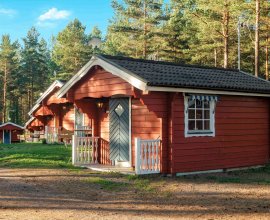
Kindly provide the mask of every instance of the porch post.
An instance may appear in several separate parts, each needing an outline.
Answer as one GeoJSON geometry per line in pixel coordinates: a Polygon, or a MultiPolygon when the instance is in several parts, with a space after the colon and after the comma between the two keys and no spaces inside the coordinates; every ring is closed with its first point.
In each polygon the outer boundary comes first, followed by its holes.
{"type": "Polygon", "coordinates": [[[74,135],[72,135],[72,164],[75,165],[76,161],[76,136],[74,135]]]}
{"type": "Polygon", "coordinates": [[[141,152],[141,142],[140,138],[135,138],[135,172],[136,174],[140,174],[140,170],[141,156],[140,158],[141,152]]]}
{"type": "Polygon", "coordinates": [[[48,137],[48,126],[45,126],[45,137],[47,144],[48,142],[47,143],[48,139],[47,141],[48,137]]]}

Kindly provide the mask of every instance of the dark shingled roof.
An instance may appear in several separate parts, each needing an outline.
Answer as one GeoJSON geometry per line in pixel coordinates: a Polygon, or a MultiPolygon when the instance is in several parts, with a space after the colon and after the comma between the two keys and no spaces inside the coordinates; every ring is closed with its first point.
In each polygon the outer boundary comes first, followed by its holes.
{"type": "Polygon", "coordinates": [[[159,61],[155,61],[112,56],[106,55],[98,55],[99,58],[103,59],[120,68],[127,70],[145,82],[150,86],[184,88],[201,89],[216,90],[231,91],[255,93],[261,93],[270,94],[270,82],[253,76],[244,72],[232,69],[228,69],[189,65],[181,64],[159,61]]]}

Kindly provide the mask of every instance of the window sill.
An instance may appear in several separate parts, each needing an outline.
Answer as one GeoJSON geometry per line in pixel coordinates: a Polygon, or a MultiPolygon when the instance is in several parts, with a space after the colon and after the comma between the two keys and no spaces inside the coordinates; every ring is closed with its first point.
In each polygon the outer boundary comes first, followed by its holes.
{"type": "Polygon", "coordinates": [[[215,136],[214,132],[210,131],[188,131],[185,135],[185,137],[201,137],[206,136],[213,137],[215,136]]]}

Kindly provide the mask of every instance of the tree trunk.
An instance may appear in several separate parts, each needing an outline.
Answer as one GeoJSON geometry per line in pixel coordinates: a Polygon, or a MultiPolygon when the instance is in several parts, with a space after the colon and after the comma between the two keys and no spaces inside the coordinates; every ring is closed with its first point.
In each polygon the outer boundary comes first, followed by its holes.
{"type": "Polygon", "coordinates": [[[30,99],[31,101],[30,94],[30,89],[28,89],[27,92],[27,101],[28,107],[27,111],[30,111],[31,107],[31,104],[30,101],[31,103],[30,99]]]}
{"type": "Polygon", "coordinates": [[[31,80],[31,98],[30,101],[31,99],[30,106],[33,106],[34,100],[34,75],[32,67],[31,70],[31,75],[32,73],[31,80]]]}
{"type": "Polygon", "coordinates": [[[259,46],[260,46],[259,42],[260,26],[259,28],[260,16],[260,0],[256,0],[256,17],[255,28],[256,26],[255,33],[255,76],[258,77],[259,75],[259,46]]]}
{"type": "Polygon", "coordinates": [[[215,47],[214,52],[214,57],[215,67],[217,67],[217,49],[215,47]]]}
{"type": "Polygon", "coordinates": [[[268,62],[269,56],[268,49],[268,45],[266,45],[265,52],[265,57],[266,55],[265,59],[266,57],[265,66],[265,76],[266,80],[269,80],[269,71],[268,62]]]}
{"type": "Polygon", "coordinates": [[[224,51],[224,63],[223,67],[226,68],[228,68],[228,55],[229,51],[228,47],[229,47],[228,43],[229,31],[229,12],[228,8],[229,6],[227,0],[224,1],[224,6],[223,21],[223,35],[224,51]]]}
{"type": "Polygon", "coordinates": [[[8,73],[7,66],[7,62],[5,62],[4,67],[4,72],[3,87],[3,111],[2,116],[3,114],[3,118],[2,120],[4,124],[7,120],[6,111],[7,113],[6,105],[7,107],[6,103],[7,103],[6,97],[7,91],[7,77],[8,73]]]}
{"type": "Polygon", "coordinates": [[[144,31],[143,35],[144,33],[143,44],[143,56],[145,60],[147,57],[147,44],[146,35],[147,31],[146,22],[146,3],[144,0],[144,31]]]}

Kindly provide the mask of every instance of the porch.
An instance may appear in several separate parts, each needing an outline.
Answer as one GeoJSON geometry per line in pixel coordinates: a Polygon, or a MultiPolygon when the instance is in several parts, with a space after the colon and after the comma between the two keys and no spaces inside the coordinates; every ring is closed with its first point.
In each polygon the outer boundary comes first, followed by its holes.
{"type": "Polygon", "coordinates": [[[160,169],[161,163],[160,164],[161,150],[161,143],[160,139],[150,140],[143,140],[139,138],[135,138],[135,166],[128,166],[120,162],[116,162],[110,161],[110,164],[102,162],[102,157],[110,158],[110,150],[105,153],[101,151],[101,145],[102,143],[100,137],[79,137],[76,135],[72,135],[72,161],[73,165],[78,166],[85,167],[96,171],[107,172],[117,172],[125,174],[151,174],[160,173],[160,169]]]}
{"type": "Polygon", "coordinates": [[[72,131],[68,130],[63,127],[59,126],[60,127],[45,126],[45,135],[46,143],[49,144],[60,143],[71,144],[72,139],[72,135],[74,135],[74,134],[79,137],[88,137],[92,136],[92,129],[88,126],[84,126],[76,125],[76,127],[74,131],[72,131]]]}

